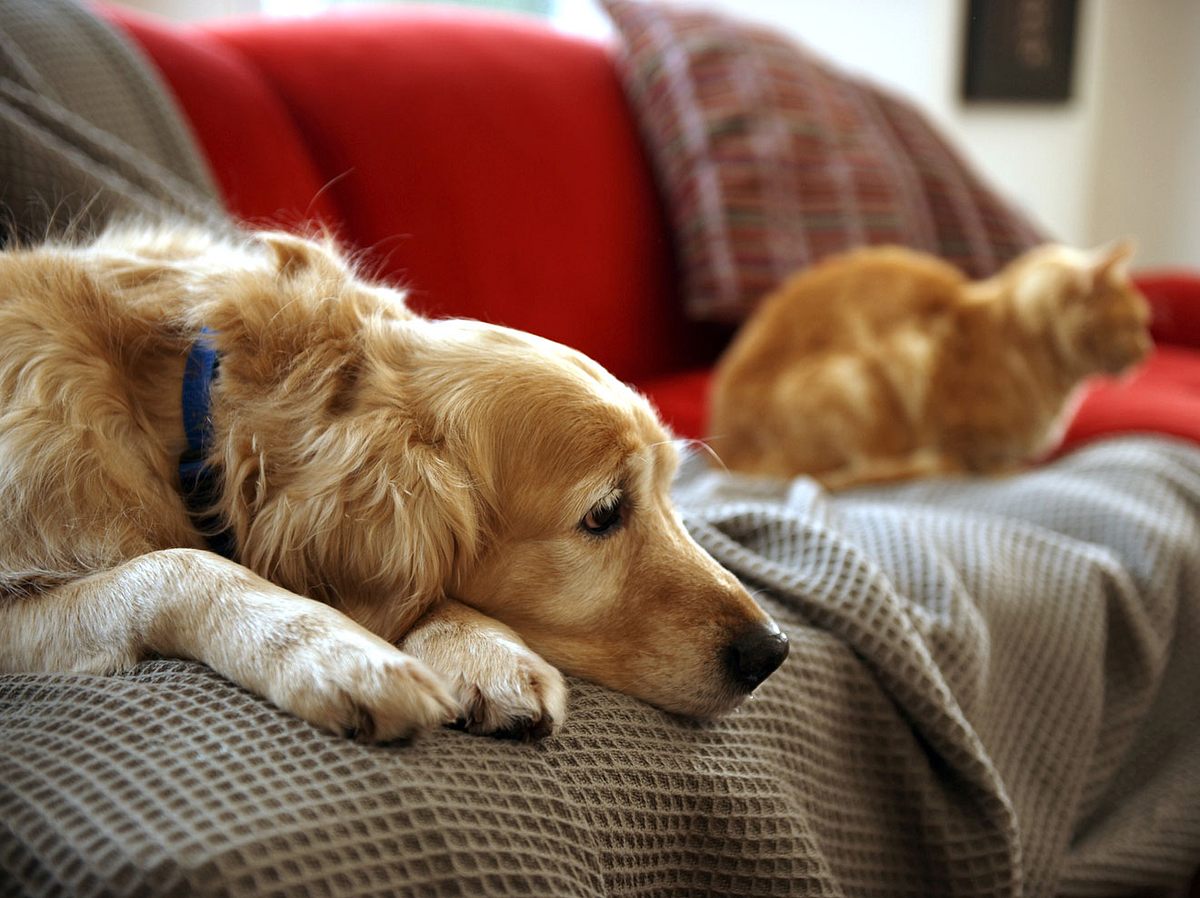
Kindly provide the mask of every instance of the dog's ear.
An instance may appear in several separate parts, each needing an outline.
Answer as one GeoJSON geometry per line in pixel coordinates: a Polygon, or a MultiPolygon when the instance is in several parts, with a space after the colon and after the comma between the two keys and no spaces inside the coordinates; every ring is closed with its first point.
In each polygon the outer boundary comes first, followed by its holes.
{"type": "Polygon", "coordinates": [[[268,249],[274,262],[275,274],[281,278],[288,278],[314,273],[334,276],[347,271],[347,266],[338,253],[332,239],[327,236],[320,242],[284,232],[258,232],[254,237],[268,249]]]}
{"type": "Polygon", "coordinates": [[[285,233],[265,232],[253,238],[268,252],[248,255],[249,263],[241,268],[233,266],[209,279],[201,289],[212,292],[202,303],[202,324],[212,331],[230,381],[245,386],[256,396],[266,396],[286,383],[288,396],[296,398],[296,389],[323,392],[318,403],[334,414],[341,414],[353,406],[354,391],[365,365],[360,337],[365,318],[381,312],[373,306],[386,306],[356,282],[352,268],[341,258],[331,243],[323,244],[285,233]]]}
{"type": "Polygon", "coordinates": [[[242,538],[241,557],[250,568],[292,590],[333,602],[367,627],[389,638],[398,638],[444,591],[456,574],[475,557],[479,538],[479,521],[469,477],[441,448],[418,439],[412,429],[381,412],[339,422],[313,437],[302,461],[277,491],[269,483],[250,486],[257,499],[242,509],[238,531],[242,538]]]}
{"type": "Polygon", "coordinates": [[[341,301],[354,284],[353,270],[338,254],[332,243],[320,243],[280,232],[262,232],[253,237],[260,250],[248,245],[247,252],[231,260],[228,266],[206,277],[196,288],[201,294],[202,323],[215,332],[223,348],[238,348],[271,361],[288,358],[315,342],[318,335],[323,339],[345,337],[354,332],[360,317],[355,304],[341,301]]]}

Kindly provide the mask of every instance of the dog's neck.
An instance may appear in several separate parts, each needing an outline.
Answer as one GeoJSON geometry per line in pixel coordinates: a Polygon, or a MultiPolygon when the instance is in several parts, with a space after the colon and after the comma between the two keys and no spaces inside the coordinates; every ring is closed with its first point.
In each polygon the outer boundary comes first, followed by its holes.
{"type": "Polygon", "coordinates": [[[222,527],[220,519],[213,510],[221,488],[220,472],[207,463],[212,447],[211,391],[219,365],[219,356],[210,338],[211,333],[206,327],[193,343],[186,361],[182,385],[182,416],[187,445],[180,457],[179,472],[180,489],[190,516],[213,552],[232,559],[237,549],[232,529],[222,527]]]}

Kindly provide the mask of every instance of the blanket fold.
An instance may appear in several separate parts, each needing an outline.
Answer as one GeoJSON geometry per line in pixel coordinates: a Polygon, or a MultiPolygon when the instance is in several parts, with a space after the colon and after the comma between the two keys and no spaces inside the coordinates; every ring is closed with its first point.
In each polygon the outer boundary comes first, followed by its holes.
{"type": "Polygon", "coordinates": [[[189,219],[219,228],[227,224],[213,180],[182,117],[156,71],[124,37],[73,0],[8,0],[0,6],[0,197],[4,230],[26,241],[70,231],[90,233],[115,215],[126,217],[189,219]]]}
{"type": "Polygon", "coordinates": [[[568,723],[560,735],[539,745],[509,744],[446,730],[405,746],[363,746],[324,735],[194,664],[157,660],[115,677],[11,676],[0,678],[0,871],[12,894],[107,894],[200,895],[826,895],[997,896],[1179,894],[1200,857],[1200,719],[1193,699],[1200,676],[1200,449],[1157,438],[1128,438],[1097,445],[1035,472],[1004,480],[933,482],[826,497],[807,482],[752,481],[709,471],[695,458],[682,468],[677,493],[695,537],[750,584],[794,641],[790,659],[738,714],[707,725],[674,718],[634,700],[575,680],[568,723]]]}

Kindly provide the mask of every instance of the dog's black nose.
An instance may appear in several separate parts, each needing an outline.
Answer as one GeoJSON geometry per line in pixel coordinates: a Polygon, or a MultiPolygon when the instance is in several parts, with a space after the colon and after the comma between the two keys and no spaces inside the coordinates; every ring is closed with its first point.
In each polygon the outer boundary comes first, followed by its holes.
{"type": "Polygon", "coordinates": [[[736,684],[747,691],[753,690],[779,667],[788,655],[789,645],[786,635],[773,626],[755,625],[739,634],[726,650],[725,660],[731,676],[736,684]]]}

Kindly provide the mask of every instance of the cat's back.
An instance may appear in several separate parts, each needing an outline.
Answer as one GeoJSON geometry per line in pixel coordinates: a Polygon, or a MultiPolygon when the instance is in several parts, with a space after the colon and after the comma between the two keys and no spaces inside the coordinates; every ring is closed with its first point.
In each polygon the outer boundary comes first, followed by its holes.
{"type": "Polygon", "coordinates": [[[822,354],[858,351],[900,332],[934,333],[937,319],[944,318],[958,303],[967,278],[956,268],[932,256],[896,245],[861,249],[833,257],[795,275],[767,297],[739,333],[723,359],[722,368],[736,368],[748,363],[769,368],[786,360],[815,359],[822,354]]]}
{"type": "Polygon", "coordinates": [[[721,439],[720,450],[732,468],[787,476],[801,471],[823,477],[876,457],[909,458],[921,445],[921,423],[929,382],[964,294],[965,275],[941,260],[904,248],[892,246],[857,250],[828,260],[794,276],[766,299],[721,359],[713,383],[710,426],[721,439]]]}
{"type": "Polygon", "coordinates": [[[885,327],[901,319],[944,311],[955,302],[965,277],[959,270],[937,258],[902,247],[886,246],[861,249],[832,258],[791,278],[763,306],[767,318],[774,314],[782,321],[792,320],[798,324],[829,323],[837,325],[850,318],[885,327]]]}

